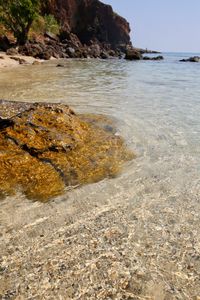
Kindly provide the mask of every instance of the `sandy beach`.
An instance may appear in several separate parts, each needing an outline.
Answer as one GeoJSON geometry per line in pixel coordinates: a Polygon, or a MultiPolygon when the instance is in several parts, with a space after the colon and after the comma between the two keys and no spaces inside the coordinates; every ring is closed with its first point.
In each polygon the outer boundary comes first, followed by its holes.
{"type": "Polygon", "coordinates": [[[30,65],[36,62],[40,63],[42,61],[29,56],[17,55],[8,55],[4,52],[1,52],[0,50],[0,69],[5,68],[11,68],[20,66],[21,64],[26,65],[30,65]]]}

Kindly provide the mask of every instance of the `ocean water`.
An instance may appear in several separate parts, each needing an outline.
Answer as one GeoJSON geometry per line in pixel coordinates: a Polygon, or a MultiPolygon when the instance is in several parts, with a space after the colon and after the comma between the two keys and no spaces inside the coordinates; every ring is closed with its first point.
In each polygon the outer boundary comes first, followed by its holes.
{"type": "MultiPolygon", "coordinates": [[[[141,268],[149,274],[151,278],[143,280],[143,287],[141,297],[145,295],[152,295],[155,286],[150,290],[148,281],[158,282],[160,291],[154,299],[194,299],[191,297],[200,295],[200,285],[197,281],[200,264],[197,258],[200,253],[200,106],[200,63],[183,63],[178,60],[194,55],[190,53],[164,53],[164,61],[156,61],[94,60],[70,60],[62,61],[64,67],[57,68],[57,61],[48,62],[40,66],[24,66],[11,70],[3,69],[0,74],[0,98],[19,101],[35,101],[64,102],[71,106],[78,112],[87,112],[105,114],[115,118],[119,132],[125,139],[128,145],[136,154],[136,159],[127,164],[119,177],[83,187],[73,191],[57,200],[49,210],[53,214],[53,210],[60,205],[73,222],[77,213],[81,219],[81,214],[92,211],[95,205],[102,207],[119,207],[125,210],[127,229],[132,238],[127,243],[127,247],[131,245],[132,253],[138,249],[142,252],[139,259],[141,268]],[[153,253],[151,261],[141,255],[153,253]],[[187,270],[189,264],[194,266],[187,270]],[[73,205],[73,211],[68,207],[73,205]]],[[[17,200],[13,217],[17,211],[21,216],[16,220],[4,218],[4,227],[19,226],[22,216],[27,223],[31,219],[35,220],[36,216],[25,218],[25,212],[30,211],[30,206],[36,210],[36,204],[31,204],[28,200],[17,200]],[[24,209],[24,214],[19,212],[24,209]]],[[[8,208],[12,211],[10,200],[4,200],[0,206],[5,212],[8,208]]],[[[40,210],[44,204],[38,204],[40,210]]],[[[120,223],[123,227],[123,217],[120,223]]],[[[62,221],[61,215],[61,211],[59,217],[62,221]]]]}

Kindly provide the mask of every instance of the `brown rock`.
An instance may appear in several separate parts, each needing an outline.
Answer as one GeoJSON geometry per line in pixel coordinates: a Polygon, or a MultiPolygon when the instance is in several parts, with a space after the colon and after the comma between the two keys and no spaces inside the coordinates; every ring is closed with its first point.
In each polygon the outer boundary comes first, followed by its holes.
{"type": "Polygon", "coordinates": [[[15,48],[9,48],[6,52],[7,55],[15,55],[19,54],[17,49],[15,48]]]}
{"type": "Polygon", "coordinates": [[[40,65],[42,63],[39,61],[35,61],[31,64],[34,65],[40,65]]]}
{"type": "Polygon", "coordinates": [[[48,1],[48,3],[43,5],[43,12],[44,14],[48,13],[53,14],[56,18],[61,23],[62,29],[61,37],[69,40],[69,35],[73,32],[76,36],[76,43],[77,40],[83,44],[89,45],[90,41],[95,39],[99,41],[101,45],[109,44],[112,49],[116,49],[119,45],[123,44],[125,45],[130,44],[130,35],[129,37],[130,29],[129,25],[126,20],[115,13],[110,5],[107,5],[97,0],[56,0],[52,1],[48,1]]]}
{"type": "Polygon", "coordinates": [[[129,48],[126,50],[125,59],[128,60],[141,60],[142,58],[142,56],[140,52],[133,48],[129,48]]]}
{"type": "Polygon", "coordinates": [[[98,181],[106,177],[116,176],[124,162],[133,158],[133,154],[127,150],[122,138],[115,135],[115,130],[107,130],[106,124],[113,128],[112,122],[105,117],[101,116],[77,116],[67,105],[61,104],[38,104],[18,103],[1,101],[0,112],[0,181],[0,194],[5,195],[14,193],[19,189],[29,198],[45,201],[64,192],[65,187],[69,187],[98,181]]]}

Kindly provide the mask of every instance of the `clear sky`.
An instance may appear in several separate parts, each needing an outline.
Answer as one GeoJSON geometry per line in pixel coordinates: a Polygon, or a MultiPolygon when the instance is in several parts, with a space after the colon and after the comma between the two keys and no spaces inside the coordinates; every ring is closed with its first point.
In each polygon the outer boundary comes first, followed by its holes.
{"type": "Polygon", "coordinates": [[[132,0],[100,0],[103,2],[112,5],[113,9],[128,20],[132,29],[131,36],[134,46],[155,50],[166,51],[189,52],[200,52],[200,0],[132,0]]]}

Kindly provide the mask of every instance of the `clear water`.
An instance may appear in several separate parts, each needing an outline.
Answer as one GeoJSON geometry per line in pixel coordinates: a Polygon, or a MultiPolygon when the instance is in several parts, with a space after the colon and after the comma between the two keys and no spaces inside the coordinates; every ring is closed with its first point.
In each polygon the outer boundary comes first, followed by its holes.
{"type": "Polygon", "coordinates": [[[122,60],[81,60],[77,61],[71,60],[63,61],[65,68],[56,68],[57,60],[40,66],[26,66],[10,70],[4,69],[0,75],[0,98],[7,99],[33,101],[64,102],[70,105],[77,111],[84,112],[101,113],[115,117],[119,122],[118,126],[121,133],[126,139],[129,146],[134,149],[138,157],[137,162],[133,162],[131,173],[135,174],[137,169],[136,164],[139,164],[140,172],[151,180],[156,177],[158,190],[161,183],[168,181],[171,189],[175,191],[184,190],[190,194],[191,190],[199,194],[200,165],[200,63],[180,63],[179,59],[193,55],[169,53],[164,55],[166,60],[160,62],[148,61],[130,62],[122,60]]]}
{"type": "MultiPolygon", "coordinates": [[[[197,267],[191,271],[185,269],[187,261],[192,261],[200,252],[200,223],[199,219],[200,203],[200,63],[180,63],[179,59],[186,58],[193,55],[186,53],[166,53],[164,61],[143,61],[133,62],[121,60],[72,60],[62,61],[64,68],[56,68],[58,61],[52,61],[39,66],[23,66],[10,70],[2,69],[0,75],[0,98],[7,99],[33,101],[64,102],[70,105],[78,112],[102,113],[117,118],[119,131],[125,138],[129,146],[136,152],[137,158],[125,167],[123,172],[118,178],[107,180],[75,190],[62,198],[68,201],[66,205],[61,202],[61,210],[58,212],[58,203],[48,208],[55,219],[54,208],[60,216],[54,223],[63,221],[61,214],[73,215],[72,220],[78,213],[80,219],[83,212],[93,210],[94,216],[94,205],[105,207],[120,205],[121,209],[127,207],[126,213],[121,221],[126,220],[129,225],[126,229],[134,239],[132,243],[130,238],[127,243],[134,252],[137,247],[142,254],[151,250],[156,254],[151,263],[145,258],[141,258],[141,265],[146,273],[153,272],[152,278],[162,282],[165,290],[170,286],[174,287],[174,292],[178,298],[165,298],[160,296],[167,292],[160,292],[157,299],[192,299],[193,295],[200,296],[200,285],[194,281],[199,276],[197,267]],[[174,267],[178,273],[182,281],[171,275],[174,267]],[[173,261],[166,271],[164,267],[172,257],[173,261]],[[148,240],[148,249],[145,247],[148,240]]],[[[41,203],[38,209],[33,205],[36,212],[34,217],[26,216],[31,204],[23,199],[15,208],[14,216],[17,211],[25,223],[35,219],[37,214],[41,217],[41,203]],[[25,213],[21,212],[24,208],[25,213]]],[[[11,205],[5,199],[2,205],[5,213],[8,208],[12,211],[11,205]]],[[[14,222],[11,216],[10,221],[6,220],[8,228],[14,222]]],[[[15,222],[20,227],[20,216],[15,222]]],[[[150,295],[145,288],[144,295],[150,295]]]]}

